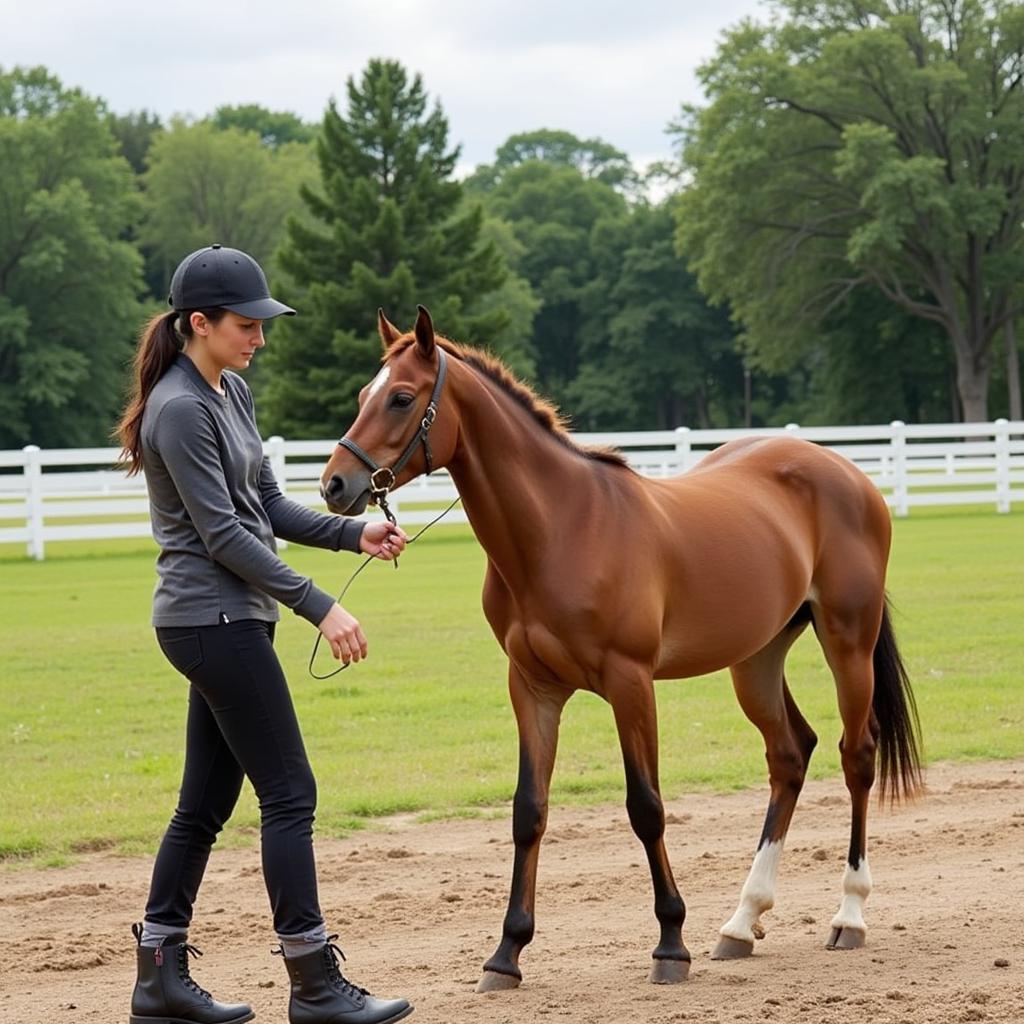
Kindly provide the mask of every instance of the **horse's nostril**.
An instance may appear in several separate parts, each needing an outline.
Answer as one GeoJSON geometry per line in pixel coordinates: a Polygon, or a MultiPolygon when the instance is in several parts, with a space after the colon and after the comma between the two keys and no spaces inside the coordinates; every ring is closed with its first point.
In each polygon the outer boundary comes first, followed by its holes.
{"type": "Polygon", "coordinates": [[[344,491],[345,483],[343,478],[337,474],[334,474],[322,490],[323,496],[327,499],[332,499],[337,497],[344,491]]]}

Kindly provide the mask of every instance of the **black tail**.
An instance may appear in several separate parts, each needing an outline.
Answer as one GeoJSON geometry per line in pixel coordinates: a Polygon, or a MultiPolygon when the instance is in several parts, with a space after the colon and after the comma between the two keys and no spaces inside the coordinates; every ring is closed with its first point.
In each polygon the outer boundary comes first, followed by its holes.
{"type": "Polygon", "coordinates": [[[878,745],[880,765],[880,797],[883,801],[887,795],[895,802],[901,798],[912,798],[922,787],[920,743],[920,726],[915,699],[894,637],[887,598],[884,608],[879,636],[873,654],[874,677],[873,711],[879,727],[878,745]]]}

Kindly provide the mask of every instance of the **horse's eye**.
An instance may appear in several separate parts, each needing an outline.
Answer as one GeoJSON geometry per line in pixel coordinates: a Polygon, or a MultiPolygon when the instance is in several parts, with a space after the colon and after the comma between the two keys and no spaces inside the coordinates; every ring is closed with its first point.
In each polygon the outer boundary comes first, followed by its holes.
{"type": "Polygon", "coordinates": [[[414,396],[408,393],[398,392],[392,398],[390,404],[392,408],[406,408],[413,404],[414,396]]]}

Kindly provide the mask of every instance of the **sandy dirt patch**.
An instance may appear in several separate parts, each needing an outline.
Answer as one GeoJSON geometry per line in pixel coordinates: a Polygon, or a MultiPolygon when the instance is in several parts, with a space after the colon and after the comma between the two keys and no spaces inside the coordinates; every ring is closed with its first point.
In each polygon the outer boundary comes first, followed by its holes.
{"type": "MultiPolygon", "coordinates": [[[[1024,1023],[1024,761],[933,766],[924,800],[892,812],[871,808],[869,856],[876,886],[867,906],[868,947],[854,952],[825,951],[829,922],[838,907],[849,814],[845,789],[839,780],[807,784],[788,839],[774,910],[765,916],[768,934],[745,961],[713,962],[708,957],[718,929],[734,909],[761,826],[767,788],[726,795],[697,794],[668,803],[668,848],[689,911],[684,936],[695,961],[688,983],[654,987],[645,982],[657,936],[647,865],[621,806],[553,810],[541,856],[536,939],[523,956],[524,981],[520,990],[476,995],[472,989],[499,936],[512,861],[509,820],[462,820],[425,824],[392,819],[348,839],[318,842],[322,905],[348,956],[347,973],[377,994],[410,997],[419,1024],[653,1022],[726,1022],[920,1024],[974,1021],[1024,1023]]],[[[125,1022],[135,961],[129,925],[141,915],[151,862],[95,852],[64,869],[0,871],[0,1020],[6,1024],[125,1022]]],[[[274,941],[256,850],[214,851],[190,938],[207,955],[193,967],[196,978],[223,999],[246,999],[263,1022],[286,1022],[287,987],[283,965],[269,953],[274,941]]]]}

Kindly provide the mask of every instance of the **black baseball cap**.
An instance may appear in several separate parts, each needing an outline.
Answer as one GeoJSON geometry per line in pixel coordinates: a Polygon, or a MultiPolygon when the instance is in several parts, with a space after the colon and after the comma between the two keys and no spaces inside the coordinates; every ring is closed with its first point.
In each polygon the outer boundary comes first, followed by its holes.
{"type": "Polygon", "coordinates": [[[297,311],[270,296],[266,278],[258,263],[243,251],[214,244],[191,253],[182,260],[173,274],[168,302],[176,310],[206,309],[220,307],[253,319],[266,320],[282,314],[293,315],[297,311]]]}

